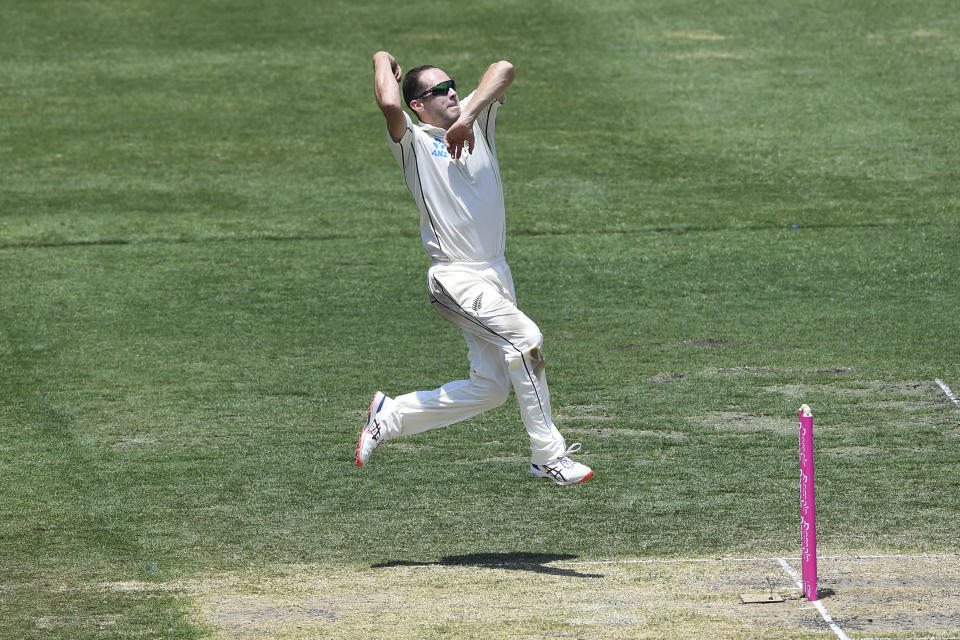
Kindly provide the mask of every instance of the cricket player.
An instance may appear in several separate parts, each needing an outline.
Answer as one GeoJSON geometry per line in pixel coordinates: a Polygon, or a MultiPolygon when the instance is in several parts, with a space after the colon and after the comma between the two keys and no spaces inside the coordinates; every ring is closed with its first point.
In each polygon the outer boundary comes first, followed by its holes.
{"type": "Polygon", "coordinates": [[[355,461],[359,467],[367,463],[372,452],[385,440],[456,423],[503,404],[514,389],[531,445],[531,474],[564,485],[576,485],[592,477],[592,469],[568,457],[581,448],[579,442],[568,448],[552,420],[540,329],[518,308],[511,273],[505,258],[505,207],[495,143],[495,123],[506,91],[514,79],[514,66],[506,61],[495,62],[486,69],[476,90],[461,100],[455,82],[442,69],[430,66],[416,67],[403,76],[401,67],[390,53],[381,50],[373,56],[376,100],[386,120],[388,144],[404,175],[405,181],[419,209],[422,244],[432,261],[428,274],[428,288],[433,308],[443,317],[461,328],[469,350],[470,379],[451,382],[435,390],[414,392],[392,398],[376,391],[359,437],[355,461]],[[415,124],[403,107],[407,106],[418,118],[415,124]]]}

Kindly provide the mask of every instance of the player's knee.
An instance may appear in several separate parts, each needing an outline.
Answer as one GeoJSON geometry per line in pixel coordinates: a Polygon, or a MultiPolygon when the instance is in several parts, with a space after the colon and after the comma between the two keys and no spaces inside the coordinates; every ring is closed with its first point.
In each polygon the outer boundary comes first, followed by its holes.
{"type": "Polygon", "coordinates": [[[508,346],[505,350],[505,356],[509,366],[518,366],[522,362],[542,366],[543,360],[542,344],[543,340],[542,335],[535,325],[531,325],[531,329],[519,335],[517,339],[508,346]]]}
{"type": "Polygon", "coordinates": [[[530,328],[523,333],[520,343],[520,350],[526,354],[532,354],[535,352],[542,354],[541,350],[543,342],[543,337],[536,325],[531,325],[530,328]]]}

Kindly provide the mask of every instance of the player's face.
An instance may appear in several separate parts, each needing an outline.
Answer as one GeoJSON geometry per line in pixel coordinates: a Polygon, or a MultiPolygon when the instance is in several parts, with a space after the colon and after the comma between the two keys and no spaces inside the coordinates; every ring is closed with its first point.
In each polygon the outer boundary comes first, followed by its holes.
{"type": "MultiPolygon", "coordinates": [[[[430,93],[421,98],[411,101],[411,105],[423,122],[446,129],[453,125],[460,116],[461,110],[458,95],[455,88],[450,88],[444,93],[437,95],[430,93]]],[[[419,79],[422,92],[432,88],[442,83],[450,80],[449,76],[441,69],[431,68],[422,72],[419,79]]]]}

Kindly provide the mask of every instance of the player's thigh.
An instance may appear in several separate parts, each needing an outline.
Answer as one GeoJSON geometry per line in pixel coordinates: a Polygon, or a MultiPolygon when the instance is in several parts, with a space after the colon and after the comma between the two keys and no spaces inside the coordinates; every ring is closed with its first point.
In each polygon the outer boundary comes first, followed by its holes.
{"type": "Polygon", "coordinates": [[[536,324],[517,307],[511,295],[495,279],[465,270],[447,269],[431,270],[430,287],[432,301],[437,312],[469,333],[481,339],[513,349],[522,353],[538,347],[542,344],[542,337],[536,324]]]}

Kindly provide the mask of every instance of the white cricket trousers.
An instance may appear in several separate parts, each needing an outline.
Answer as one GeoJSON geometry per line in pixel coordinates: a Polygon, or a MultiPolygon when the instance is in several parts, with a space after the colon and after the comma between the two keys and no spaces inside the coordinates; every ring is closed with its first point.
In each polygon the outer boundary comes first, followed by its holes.
{"type": "Polygon", "coordinates": [[[552,421],[542,348],[542,336],[537,325],[518,309],[512,276],[505,258],[493,262],[475,263],[434,263],[428,271],[428,284],[432,305],[440,315],[461,328],[469,349],[470,379],[451,382],[431,391],[418,391],[398,396],[384,408],[381,416],[388,438],[419,433],[431,429],[451,425],[501,405],[508,399],[511,386],[516,394],[522,418],[531,442],[531,461],[535,464],[547,464],[563,454],[566,449],[564,440],[552,421]]]}

